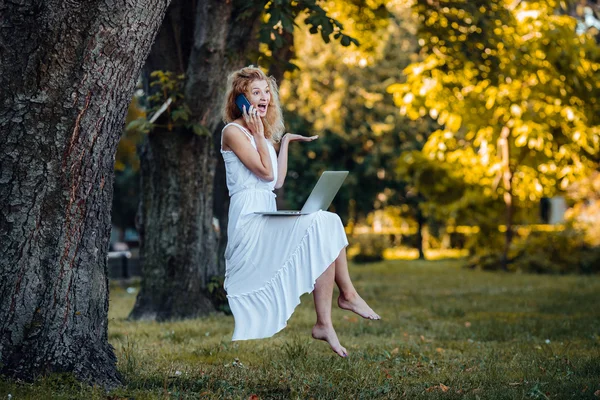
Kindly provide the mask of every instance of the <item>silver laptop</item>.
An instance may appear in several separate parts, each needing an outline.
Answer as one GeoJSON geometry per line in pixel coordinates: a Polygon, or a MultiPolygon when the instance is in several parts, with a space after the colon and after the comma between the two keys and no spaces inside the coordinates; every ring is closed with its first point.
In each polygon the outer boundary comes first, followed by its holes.
{"type": "Polygon", "coordinates": [[[348,174],[348,171],[324,171],[321,175],[317,183],[300,211],[289,211],[285,210],[268,212],[254,212],[257,214],[268,216],[289,216],[309,214],[321,210],[327,210],[342,184],[348,174]]]}

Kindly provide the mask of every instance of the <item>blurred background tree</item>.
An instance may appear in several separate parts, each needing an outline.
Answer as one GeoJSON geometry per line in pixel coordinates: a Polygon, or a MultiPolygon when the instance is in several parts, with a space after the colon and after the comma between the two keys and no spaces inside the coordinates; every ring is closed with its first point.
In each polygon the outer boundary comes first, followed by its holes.
{"type": "Polygon", "coordinates": [[[359,47],[328,46],[310,34],[306,28],[300,29],[295,37],[295,57],[292,62],[299,68],[288,74],[281,88],[282,101],[286,109],[286,122],[290,131],[305,134],[319,134],[319,140],[305,146],[292,146],[290,152],[289,175],[285,187],[285,197],[289,207],[299,207],[308,195],[306,188],[312,186],[322,171],[326,169],[350,170],[350,175],[334,201],[334,208],[347,224],[366,217],[368,211],[382,207],[395,197],[392,192],[398,190],[395,172],[386,167],[393,164],[402,148],[409,148],[416,135],[416,127],[423,124],[417,122],[402,130],[402,122],[407,120],[396,112],[391,95],[385,94],[385,88],[399,76],[401,69],[410,63],[410,55],[414,53],[414,37],[406,31],[410,26],[401,26],[393,13],[385,5],[386,1],[356,1],[345,2],[324,2],[333,15],[346,22],[346,30],[361,43],[359,47]]]}
{"type": "Polygon", "coordinates": [[[441,128],[431,134],[423,150],[430,158],[450,163],[462,171],[466,182],[484,186],[486,195],[503,197],[505,205],[505,243],[501,259],[502,268],[507,269],[509,250],[513,235],[512,225],[515,201],[530,203],[567,188],[569,184],[590,174],[595,169],[600,141],[599,137],[600,49],[591,34],[574,32],[578,21],[565,14],[565,2],[547,1],[487,1],[463,3],[424,0],[415,2],[414,9],[420,20],[419,39],[424,59],[405,68],[407,81],[390,87],[402,114],[416,120],[428,115],[437,120],[441,128]]]}
{"type": "MultiPolygon", "coordinates": [[[[417,59],[416,20],[412,14],[409,3],[404,1],[357,1],[325,3],[333,15],[346,22],[347,32],[362,44],[358,47],[326,46],[301,28],[295,38],[295,57],[292,62],[300,68],[287,75],[281,89],[283,102],[286,108],[286,121],[291,131],[307,134],[320,134],[319,140],[306,146],[293,146],[290,153],[290,171],[285,187],[285,198],[291,208],[300,207],[308,194],[306,188],[312,186],[321,172],[327,169],[349,170],[350,174],[334,201],[334,208],[350,229],[357,224],[365,224],[372,212],[389,208],[397,218],[404,217],[418,220],[419,232],[426,220],[419,205],[421,197],[413,195],[407,181],[400,176],[395,167],[402,152],[421,148],[435,123],[430,119],[414,121],[397,113],[392,96],[385,91],[388,86],[402,77],[402,69],[417,59]],[[406,204],[410,207],[395,207],[406,204]]],[[[420,249],[422,241],[419,237],[416,242],[420,249]]]]}

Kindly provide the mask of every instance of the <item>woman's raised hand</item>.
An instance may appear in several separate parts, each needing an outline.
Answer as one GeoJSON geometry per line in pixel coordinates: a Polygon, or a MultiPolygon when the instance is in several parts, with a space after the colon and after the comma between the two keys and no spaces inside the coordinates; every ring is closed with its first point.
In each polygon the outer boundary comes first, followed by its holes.
{"type": "Polygon", "coordinates": [[[315,140],[318,139],[318,135],[308,136],[299,135],[299,134],[286,133],[283,139],[284,139],[290,142],[295,141],[306,142],[310,142],[315,140]]]}
{"type": "Polygon", "coordinates": [[[251,105],[248,111],[244,105],[243,109],[243,118],[247,126],[253,135],[254,136],[264,137],[264,126],[262,121],[258,113],[258,109],[251,105]]]}

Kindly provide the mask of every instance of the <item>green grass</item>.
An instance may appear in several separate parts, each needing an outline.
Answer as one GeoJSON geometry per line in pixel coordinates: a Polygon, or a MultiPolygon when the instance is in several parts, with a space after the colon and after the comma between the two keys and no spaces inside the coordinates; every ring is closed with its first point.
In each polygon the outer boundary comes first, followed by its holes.
{"type": "MultiPolygon", "coordinates": [[[[218,315],[196,320],[167,323],[129,322],[125,320],[136,297],[117,285],[112,286],[109,337],[118,358],[118,367],[126,380],[126,385],[110,394],[112,399],[130,398],[143,399],[248,398],[255,394],[258,398],[381,399],[598,399],[600,387],[600,276],[542,276],[471,271],[460,268],[461,261],[393,261],[350,267],[357,289],[382,317],[382,321],[367,321],[334,307],[333,320],[341,341],[351,354],[347,359],[337,358],[324,342],[310,340],[310,331],[315,319],[311,295],[305,295],[285,329],[273,338],[256,341],[232,342],[233,317],[218,315]]],[[[50,377],[33,384],[16,384],[0,380],[0,400],[12,393],[13,399],[32,398],[108,398],[101,390],[87,387],[67,378],[50,377]]]]}

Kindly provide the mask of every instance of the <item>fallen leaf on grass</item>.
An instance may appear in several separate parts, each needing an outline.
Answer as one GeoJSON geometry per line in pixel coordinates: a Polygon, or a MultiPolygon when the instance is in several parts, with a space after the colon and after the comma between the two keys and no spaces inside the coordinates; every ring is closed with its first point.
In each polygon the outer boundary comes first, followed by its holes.
{"type": "Polygon", "coordinates": [[[258,400],[260,399],[258,395],[254,394],[253,394],[249,396],[248,400],[258,400]]]}
{"type": "Polygon", "coordinates": [[[354,323],[358,322],[358,318],[353,316],[349,317],[350,316],[344,316],[343,318],[348,321],[354,323]]]}
{"type": "Polygon", "coordinates": [[[383,368],[382,368],[385,374],[386,374],[386,378],[389,379],[393,378],[392,377],[389,373],[387,369],[383,368]]]}
{"type": "Polygon", "coordinates": [[[438,348],[440,347],[436,348],[436,352],[441,353],[445,352],[444,351],[444,349],[442,348],[438,348]]]}
{"type": "Polygon", "coordinates": [[[470,326],[471,328],[471,324],[468,320],[466,323],[465,321],[465,327],[469,328],[470,326]]]}
{"type": "Polygon", "coordinates": [[[428,392],[431,392],[435,390],[441,390],[442,392],[446,392],[451,388],[441,383],[439,385],[433,386],[425,389],[427,393],[428,392]]]}
{"type": "Polygon", "coordinates": [[[594,394],[596,397],[600,397],[600,390],[598,390],[594,392],[594,394]]]}
{"type": "Polygon", "coordinates": [[[392,349],[390,353],[393,354],[397,354],[399,352],[399,348],[397,347],[393,349],[393,351],[392,349]]]}

